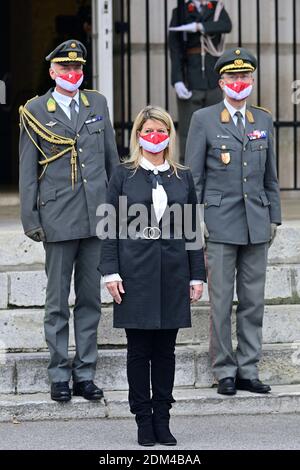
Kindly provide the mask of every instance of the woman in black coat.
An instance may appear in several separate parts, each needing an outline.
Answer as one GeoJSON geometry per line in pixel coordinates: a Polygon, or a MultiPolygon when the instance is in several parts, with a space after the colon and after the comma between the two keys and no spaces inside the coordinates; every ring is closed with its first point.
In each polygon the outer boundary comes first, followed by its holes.
{"type": "Polygon", "coordinates": [[[191,327],[190,303],[200,299],[206,277],[202,247],[196,195],[190,170],[172,160],[175,150],[175,129],[170,115],[160,108],[148,106],[138,114],[133,127],[130,144],[131,158],[116,168],[109,183],[107,201],[109,205],[106,225],[109,229],[106,235],[102,232],[103,242],[100,269],[107,287],[114,299],[114,328],[125,328],[127,339],[127,373],[129,385],[129,401],[131,413],[135,414],[138,427],[138,442],[142,445],[153,445],[157,443],[176,446],[176,440],[169,430],[169,411],[174,401],[172,394],[175,371],[175,346],[178,329],[191,327]],[[150,380],[152,388],[152,398],[150,394],[150,380]]]}

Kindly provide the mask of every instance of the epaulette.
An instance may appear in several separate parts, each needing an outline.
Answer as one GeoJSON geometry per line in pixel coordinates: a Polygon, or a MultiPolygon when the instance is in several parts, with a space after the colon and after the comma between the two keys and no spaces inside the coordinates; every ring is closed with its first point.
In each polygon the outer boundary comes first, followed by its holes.
{"type": "Polygon", "coordinates": [[[267,113],[272,114],[271,111],[266,108],[256,105],[252,105],[250,106],[256,109],[259,109],[267,113]]]}
{"type": "MultiPolygon", "coordinates": [[[[27,101],[24,106],[25,107],[32,101],[39,97],[39,95],[37,95],[32,98],[28,100],[27,101]]],[[[21,107],[20,105],[20,107],[19,110],[21,107]]]]}
{"type": "Polygon", "coordinates": [[[95,93],[101,94],[98,90],[94,89],[84,89],[84,91],[93,92],[97,92],[95,93]]]}

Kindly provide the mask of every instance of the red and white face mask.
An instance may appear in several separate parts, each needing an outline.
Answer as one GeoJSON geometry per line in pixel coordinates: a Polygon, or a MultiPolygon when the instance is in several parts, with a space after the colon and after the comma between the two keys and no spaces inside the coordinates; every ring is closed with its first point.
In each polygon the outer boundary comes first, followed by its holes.
{"type": "Polygon", "coordinates": [[[161,152],[166,149],[169,144],[169,138],[168,134],[163,133],[159,132],[152,132],[147,134],[139,136],[139,143],[142,148],[150,153],[156,154],[161,152]]]}
{"type": "Polygon", "coordinates": [[[243,81],[235,81],[235,82],[228,84],[227,83],[224,87],[225,94],[229,96],[229,97],[238,101],[243,100],[248,97],[251,93],[252,91],[252,84],[241,82],[243,81]]]}
{"type": "Polygon", "coordinates": [[[79,88],[83,81],[84,76],[82,71],[78,72],[72,71],[64,74],[56,74],[56,76],[55,80],[56,84],[65,90],[71,92],[75,91],[79,88]]]}

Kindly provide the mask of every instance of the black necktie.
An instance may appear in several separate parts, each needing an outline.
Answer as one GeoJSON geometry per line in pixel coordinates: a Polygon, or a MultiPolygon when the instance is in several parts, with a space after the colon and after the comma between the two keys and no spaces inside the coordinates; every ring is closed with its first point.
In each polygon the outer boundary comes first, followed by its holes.
{"type": "Polygon", "coordinates": [[[236,117],[237,115],[237,123],[236,125],[240,132],[242,136],[243,137],[244,137],[245,129],[243,121],[242,113],[240,111],[236,111],[235,114],[236,117]]]}
{"type": "Polygon", "coordinates": [[[152,188],[155,189],[157,188],[157,184],[159,184],[163,185],[162,179],[160,175],[158,173],[156,174],[152,171],[150,169],[149,174],[148,172],[152,184],[152,188]]]}
{"type": "Polygon", "coordinates": [[[77,126],[78,116],[78,114],[75,109],[76,103],[76,102],[73,98],[70,104],[70,118],[74,129],[76,130],[77,126]]]}

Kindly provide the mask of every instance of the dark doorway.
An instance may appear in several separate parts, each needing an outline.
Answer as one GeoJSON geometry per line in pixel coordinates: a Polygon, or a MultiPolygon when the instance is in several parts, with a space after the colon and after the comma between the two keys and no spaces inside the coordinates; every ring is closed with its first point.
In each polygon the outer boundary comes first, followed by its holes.
{"type": "MultiPolygon", "coordinates": [[[[1,188],[10,189],[16,189],[18,182],[18,125],[19,121],[18,110],[19,106],[37,94],[44,94],[52,85],[48,72],[49,65],[44,61],[44,57],[58,44],[63,41],[74,37],[85,43],[91,57],[91,46],[89,28],[91,21],[91,1],[73,0],[29,0],[11,0],[7,2],[2,2],[0,8],[0,35],[1,45],[0,80],[4,80],[6,85],[6,105],[0,105],[0,135],[1,161],[0,182],[1,188]]],[[[85,86],[91,89],[91,59],[90,66],[85,69],[86,81],[85,86]]]]}

